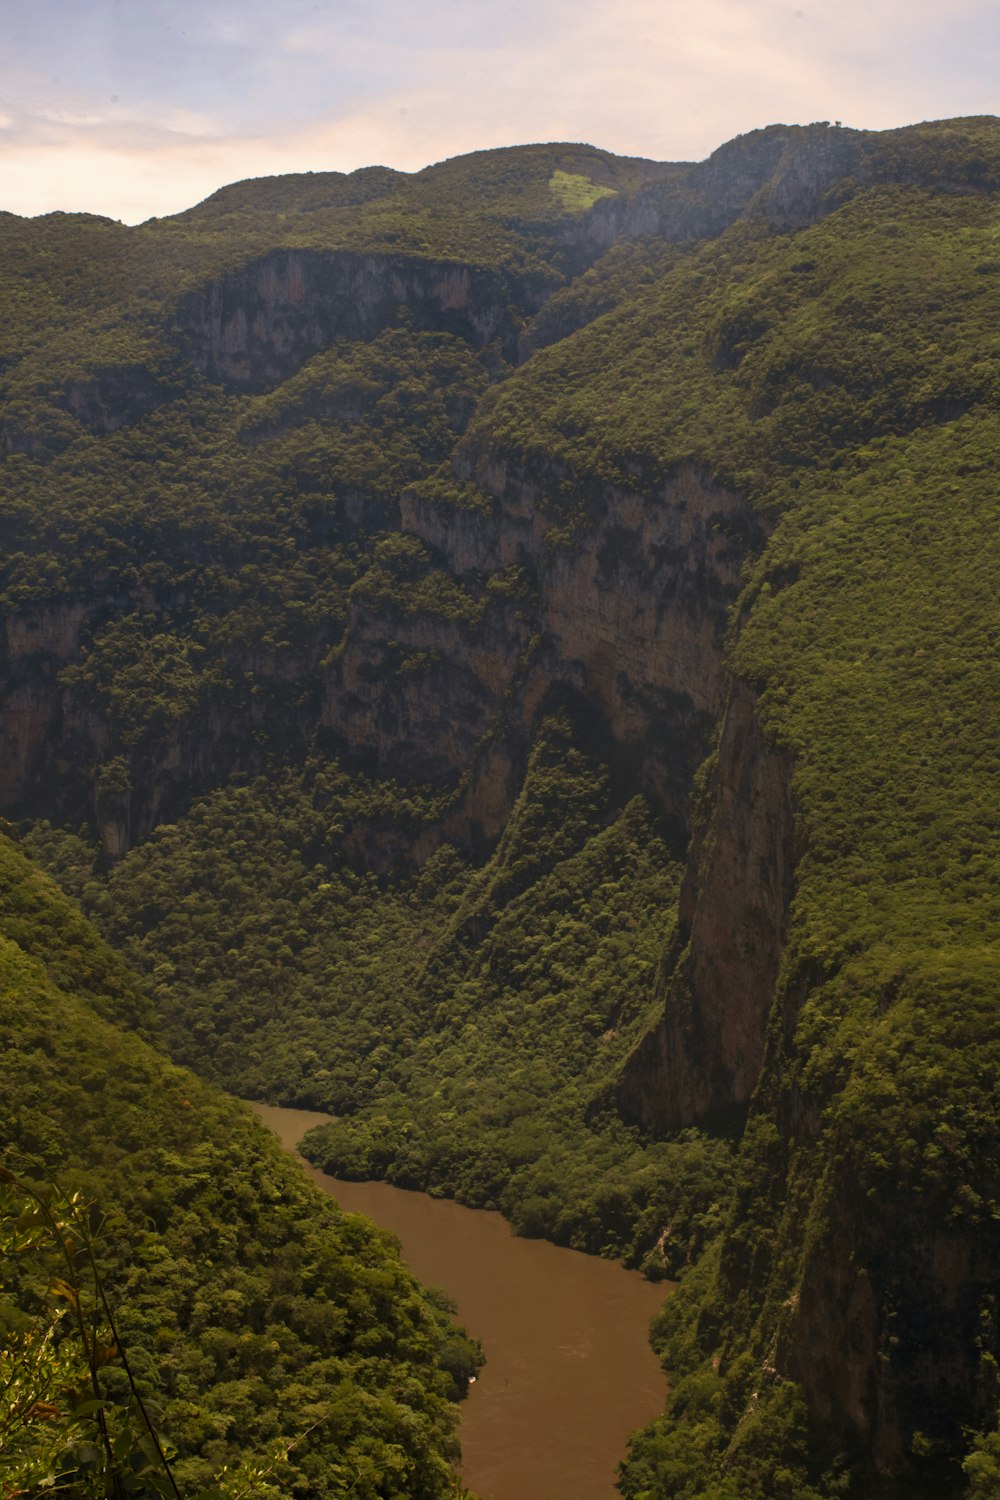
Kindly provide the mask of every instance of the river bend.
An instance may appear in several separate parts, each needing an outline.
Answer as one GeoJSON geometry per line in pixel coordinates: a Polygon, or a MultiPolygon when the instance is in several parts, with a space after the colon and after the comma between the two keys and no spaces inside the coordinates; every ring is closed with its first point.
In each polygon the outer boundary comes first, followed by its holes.
{"type": "MultiPolygon", "coordinates": [[[[483,1344],[488,1361],[461,1408],[462,1481],[483,1500],[614,1500],[617,1463],[624,1456],[628,1434],[664,1409],[666,1380],[648,1343],[648,1324],[668,1291],[613,1263],[540,1241],[516,1238],[500,1213],[477,1210],[378,1182],[356,1183],[334,1179],[303,1162],[310,1176],[347,1211],[363,1213],[398,1236],[406,1262],[421,1282],[443,1288],[457,1302],[459,1319],[483,1344]]],[[[327,1117],[304,1111],[255,1104],[257,1114],[291,1152],[307,1130],[327,1117]]]]}

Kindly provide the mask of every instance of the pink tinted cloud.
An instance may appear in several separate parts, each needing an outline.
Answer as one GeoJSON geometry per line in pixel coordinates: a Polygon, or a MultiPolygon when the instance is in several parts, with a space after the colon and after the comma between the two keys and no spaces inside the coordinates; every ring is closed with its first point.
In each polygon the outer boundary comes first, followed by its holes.
{"type": "Polygon", "coordinates": [[[877,129],[945,115],[993,112],[999,106],[1000,20],[992,0],[955,0],[948,10],[924,0],[701,0],[696,8],[686,0],[515,0],[504,13],[486,0],[441,3],[395,0],[297,7],[287,24],[254,22],[259,5],[227,10],[206,0],[199,35],[216,40],[205,81],[185,76],[184,90],[153,89],[116,100],[87,88],[86,78],[65,83],[16,71],[16,59],[1,64],[0,206],[27,213],[85,208],[131,221],[181,210],[228,180],[285,171],[347,169],[377,162],[407,170],[478,148],[538,140],[586,140],[621,154],[698,160],[734,134],[777,121],[802,124],[819,117],[877,129]],[[232,106],[225,89],[227,48],[239,59],[239,74],[270,81],[255,108],[232,106]]]}

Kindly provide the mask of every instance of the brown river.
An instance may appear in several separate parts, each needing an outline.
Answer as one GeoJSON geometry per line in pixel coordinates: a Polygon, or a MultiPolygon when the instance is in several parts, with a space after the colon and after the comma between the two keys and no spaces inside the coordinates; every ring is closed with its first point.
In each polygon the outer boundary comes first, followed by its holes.
{"type": "MultiPolygon", "coordinates": [[[[664,1301],[668,1287],[649,1283],[618,1265],[540,1241],[515,1238],[501,1215],[377,1183],[338,1181],[303,1163],[310,1176],[346,1210],[367,1215],[399,1237],[405,1260],[421,1282],[445,1289],[457,1304],[459,1320],[482,1342],[488,1360],[461,1409],[462,1480],[481,1500],[614,1500],[617,1463],[624,1454],[628,1434],[663,1410],[667,1382],[648,1344],[648,1322],[664,1301]]],[[[327,1117],[309,1112],[255,1104],[257,1114],[292,1152],[305,1131],[327,1117]]]]}

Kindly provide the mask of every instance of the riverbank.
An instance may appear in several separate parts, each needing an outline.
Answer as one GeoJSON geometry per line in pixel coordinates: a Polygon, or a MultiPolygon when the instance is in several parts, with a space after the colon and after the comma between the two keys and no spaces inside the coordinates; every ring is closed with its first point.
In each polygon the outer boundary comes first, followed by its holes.
{"type": "MultiPolygon", "coordinates": [[[[624,1456],[628,1435],[664,1409],[666,1380],[648,1341],[648,1324],[671,1290],[666,1283],[653,1284],[617,1264],[541,1241],[516,1238],[501,1215],[376,1182],[354,1183],[331,1178],[303,1161],[307,1174],[348,1211],[363,1213],[398,1236],[407,1263],[422,1283],[442,1287],[456,1303],[460,1322],[484,1344],[488,1362],[461,1409],[462,1480],[484,1500],[614,1500],[617,1462],[624,1456]]],[[[257,1115],[293,1153],[304,1132],[327,1117],[311,1112],[255,1104],[257,1115]]]]}

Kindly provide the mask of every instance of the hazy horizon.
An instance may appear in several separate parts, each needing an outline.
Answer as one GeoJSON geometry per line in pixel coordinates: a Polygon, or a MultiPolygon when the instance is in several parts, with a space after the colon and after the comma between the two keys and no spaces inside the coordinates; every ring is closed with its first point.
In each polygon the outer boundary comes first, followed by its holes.
{"type": "Polygon", "coordinates": [[[960,0],[945,13],[927,0],[846,0],[835,8],[774,0],[703,0],[696,10],[677,1],[512,0],[502,10],[482,0],[288,0],[279,12],[258,0],[97,0],[77,9],[60,0],[8,0],[6,46],[0,65],[0,208],[28,215],[54,210],[98,212],[130,222],[181,211],[232,181],[302,171],[349,171],[372,164],[408,171],[479,149],[558,141],[584,142],[621,155],[668,161],[701,160],[732,137],[773,123],[804,124],[827,118],[860,129],[885,129],[927,120],[1000,113],[1000,12],[984,0],[960,0]]]}

